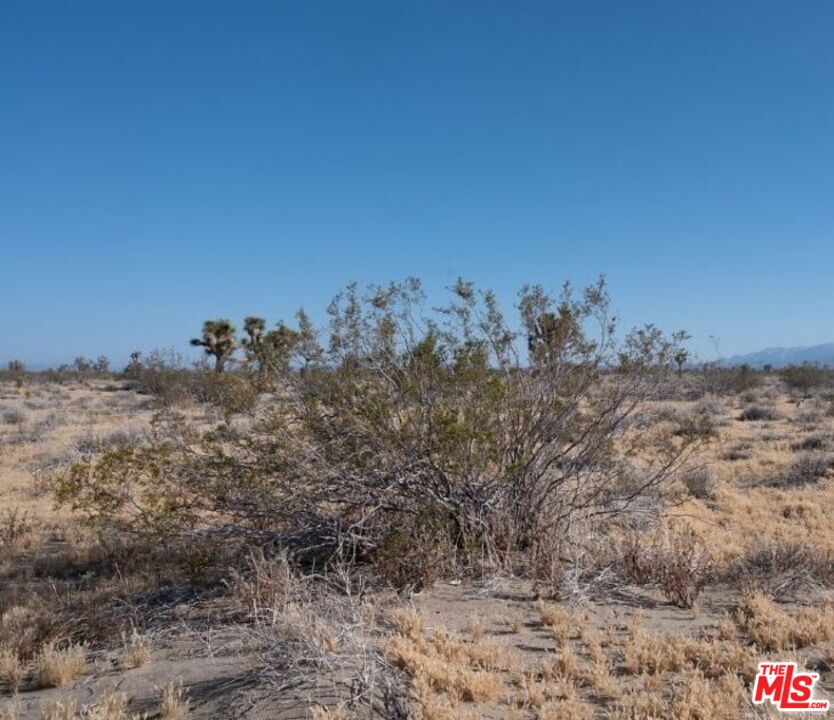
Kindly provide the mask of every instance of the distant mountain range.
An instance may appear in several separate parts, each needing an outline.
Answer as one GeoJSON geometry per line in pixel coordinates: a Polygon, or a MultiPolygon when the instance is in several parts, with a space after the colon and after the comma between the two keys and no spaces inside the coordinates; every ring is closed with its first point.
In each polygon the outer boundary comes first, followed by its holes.
{"type": "Polygon", "coordinates": [[[733,356],[722,360],[721,365],[740,365],[745,363],[758,369],[767,364],[777,368],[793,364],[813,363],[814,364],[834,366],[834,342],[811,346],[797,347],[774,347],[747,354],[733,356]]]}

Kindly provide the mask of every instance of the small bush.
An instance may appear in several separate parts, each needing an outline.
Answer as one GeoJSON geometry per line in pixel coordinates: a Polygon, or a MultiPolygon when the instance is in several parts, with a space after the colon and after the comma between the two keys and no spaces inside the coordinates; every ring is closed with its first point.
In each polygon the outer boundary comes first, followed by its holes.
{"type": "Polygon", "coordinates": [[[714,499],[718,484],[718,476],[713,468],[704,467],[689,470],[683,473],[681,479],[684,485],[692,496],[698,499],[705,500],[710,500],[714,499]]]}
{"type": "Polygon", "coordinates": [[[752,451],[749,445],[745,443],[740,443],[731,447],[721,455],[721,459],[726,461],[733,462],[750,459],[752,456],[752,451]]]}
{"type": "Polygon", "coordinates": [[[742,365],[738,367],[722,367],[710,362],[703,367],[703,385],[706,392],[718,395],[730,395],[742,393],[758,387],[761,383],[761,375],[748,365],[742,365]]]}
{"type": "Polygon", "coordinates": [[[825,450],[829,444],[829,440],[827,436],[821,435],[812,435],[797,443],[792,444],[791,449],[795,451],[818,451],[825,450]]]}
{"type": "Polygon", "coordinates": [[[422,508],[411,521],[392,528],[384,540],[376,558],[377,571],[382,579],[396,589],[410,589],[418,591],[431,586],[450,569],[454,552],[452,541],[452,528],[447,517],[440,506],[431,504],[422,508]]]}
{"type": "Polygon", "coordinates": [[[683,608],[691,608],[712,575],[712,558],[699,541],[690,527],[676,525],[654,535],[631,534],[623,544],[623,562],[626,573],[633,580],[641,584],[656,584],[670,601],[683,608]]]}
{"type": "Polygon", "coordinates": [[[831,465],[831,459],[826,453],[810,452],[804,452],[785,469],[773,477],[767,484],[773,486],[796,486],[814,483],[825,477],[831,465]]]}
{"type": "Polygon", "coordinates": [[[762,421],[771,421],[780,419],[780,415],[773,407],[762,405],[749,405],[743,409],[738,419],[741,421],[751,421],[755,422],[762,421]]]}
{"type": "Polygon", "coordinates": [[[21,408],[11,408],[4,411],[3,410],[2,417],[3,424],[21,426],[27,421],[27,413],[21,408]]]}
{"type": "Polygon", "coordinates": [[[713,417],[705,412],[696,412],[682,420],[677,428],[674,432],[675,435],[691,440],[702,440],[711,438],[717,436],[717,428],[713,417]]]}

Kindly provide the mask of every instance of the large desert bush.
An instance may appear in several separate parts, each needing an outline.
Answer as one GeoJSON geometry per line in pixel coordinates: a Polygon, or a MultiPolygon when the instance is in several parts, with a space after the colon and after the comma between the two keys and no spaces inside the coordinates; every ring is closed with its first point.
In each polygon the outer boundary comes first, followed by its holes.
{"type": "Polygon", "coordinates": [[[519,321],[513,326],[505,319],[494,296],[460,280],[452,289],[449,304],[430,311],[418,280],[385,287],[349,287],[330,303],[328,329],[296,331],[290,362],[270,366],[275,389],[261,418],[244,437],[195,432],[181,421],[164,424],[144,447],[117,448],[75,468],[63,478],[58,495],[102,529],[116,526],[156,538],[207,538],[278,543],[309,559],[330,557],[335,551],[354,560],[378,559],[396,584],[420,582],[392,559],[407,555],[410,565],[436,571],[443,558],[497,557],[556,538],[577,514],[598,518],[616,517],[671,476],[689,451],[693,437],[669,437],[645,454],[646,437],[629,431],[631,415],[669,373],[680,335],[669,339],[651,325],[617,339],[603,282],[576,294],[567,286],[558,300],[539,287],[523,287],[518,301],[519,321]]]}
{"type": "Polygon", "coordinates": [[[831,371],[819,366],[807,363],[800,365],[791,365],[786,367],[779,371],[779,375],[788,388],[806,395],[810,394],[812,390],[826,383],[830,379],[831,371]]]}

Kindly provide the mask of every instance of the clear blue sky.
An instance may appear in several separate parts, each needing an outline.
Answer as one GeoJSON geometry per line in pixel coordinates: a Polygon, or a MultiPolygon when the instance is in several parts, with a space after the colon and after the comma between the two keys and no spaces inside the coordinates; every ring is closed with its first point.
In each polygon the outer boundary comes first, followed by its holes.
{"type": "Polygon", "coordinates": [[[337,1],[214,2],[6,0],[0,5],[0,362],[19,355],[31,363],[53,363],[105,352],[121,363],[131,349],[186,345],[208,316],[288,318],[301,303],[317,314],[334,291],[350,280],[383,281],[416,273],[438,290],[459,274],[495,288],[508,303],[525,280],[557,287],[566,277],[580,283],[608,274],[617,309],[626,324],[648,321],[694,333],[693,349],[710,357],[710,333],[720,337],[722,354],[834,340],[834,2],[826,1],[489,2],[337,1]]]}

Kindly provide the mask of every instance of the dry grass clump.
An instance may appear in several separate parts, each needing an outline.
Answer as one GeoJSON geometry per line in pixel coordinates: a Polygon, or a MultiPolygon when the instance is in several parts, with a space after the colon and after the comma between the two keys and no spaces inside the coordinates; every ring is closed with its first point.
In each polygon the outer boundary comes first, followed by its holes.
{"type": "Polygon", "coordinates": [[[55,701],[48,703],[42,707],[40,714],[40,720],[80,720],[81,716],[78,709],[78,701],[74,698],[70,698],[63,702],[55,701]]]}
{"type": "Polygon", "coordinates": [[[556,605],[539,600],[536,605],[542,627],[548,627],[554,632],[554,636],[559,643],[562,638],[568,638],[577,631],[578,620],[574,614],[567,610],[556,605]]]}
{"type": "Polygon", "coordinates": [[[752,648],[747,648],[735,642],[699,640],[680,633],[662,635],[648,632],[641,624],[635,624],[623,649],[625,668],[633,674],[647,673],[656,675],[665,673],[696,669],[709,678],[715,678],[729,673],[751,678],[755,675],[757,655],[752,648]]]}
{"type": "Polygon", "coordinates": [[[79,676],[84,670],[86,666],[86,650],[84,646],[71,644],[61,650],[51,643],[43,647],[35,659],[35,677],[38,687],[45,688],[63,686],[79,676]]]}
{"type": "Polygon", "coordinates": [[[41,709],[40,720],[147,720],[147,715],[129,715],[127,711],[128,697],[124,692],[112,691],[103,697],[100,702],[94,705],[79,707],[77,698],[70,698],[62,702],[56,701],[47,704],[41,709]]]}
{"type": "Polygon", "coordinates": [[[776,651],[802,648],[826,640],[834,639],[834,606],[829,605],[822,608],[803,607],[795,609],[789,614],[781,609],[762,593],[757,592],[745,597],[739,608],[738,619],[739,625],[759,648],[766,651],[776,651]]]}
{"type": "Polygon", "coordinates": [[[485,636],[487,628],[487,624],[483,617],[479,616],[472,616],[467,623],[467,628],[473,640],[477,642],[485,636]]]}
{"type": "Polygon", "coordinates": [[[730,674],[723,675],[715,681],[708,680],[698,671],[686,673],[680,686],[675,689],[671,703],[669,716],[679,720],[736,720],[739,715],[739,709],[744,691],[744,686],[737,676],[730,674]]]}
{"type": "Polygon", "coordinates": [[[435,693],[445,693],[455,700],[479,702],[491,702],[497,700],[504,688],[504,681],[501,675],[495,671],[478,669],[480,662],[476,652],[470,658],[470,665],[462,664],[458,654],[460,650],[457,645],[452,652],[447,644],[442,650],[422,638],[415,638],[397,634],[386,643],[385,653],[396,666],[405,671],[414,679],[414,689],[429,688],[435,693]]]}
{"type": "Polygon", "coordinates": [[[15,703],[6,703],[0,710],[0,720],[18,720],[21,713],[19,706],[15,703]]]}
{"type": "Polygon", "coordinates": [[[714,679],[709,679],[696,670],[689,670],[680,678],[659,679],[654,676],[644,676],[632,687],[618,699],[610,716],[610,720],[739,720],[741,702],[744,696],[744,685],[736,675],[726,674],[714,679]],[[671,693],[663,694],[671,684],[671,693]]]}
{"type": "Polygon", "coordinates": [[[399,633],[409,638],[422,638],[425,628],[425,616],[420,612],[413,608],[398,608],[389,613],[388,619],[393,628],[399,633]]]}
{"type": "Polygon", "coordinates": [[[348,711],[343,708],[329,708],[317,706],[310,708],[310,716],[311,720],[349,720],[353,717],[348,711]]]}
{"type": "Polygon", "coordinates": [[[583,701],[576,699],[565,700],[548,702],[541,707],[537,716],[537,720],[593,720],[595,714],[593,706],[583,701]]]}
{"type": "Polygon", "coordinates": [[[8,645],[0,645],[0,679],[9,682],[15,689],[24,678],[26,674],[25,666],[22,662],[16,649],[8,645]]]}
{"type": "Polygon", "coordinates": [[[186,695],[181,682],[177,683],[171,682],[163,689],[160,705],[159,716],[165,720],[183,720],[189,716],[190,712],[189,706],[190,702],[186,695]]]}
{"type": "Polygon", "coordinates": [[[134,628],[129,636],[123,634],[122,639],[123,646],[119,662],[120,666],[124,669],[134,669],[142,667],[151,661],[151,645],[150,641],[147,637],[142,635],[134,628]]]}
{"type": "Polygon", "coordinates": [[[524,627],[524,616],[519,612],[514,612],[508,616],[505,620],[506,625],[510,632],[514,634],[519,634],[524,627]]]}

